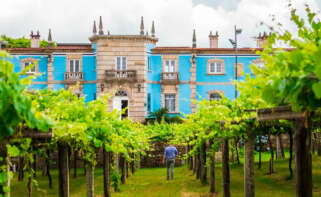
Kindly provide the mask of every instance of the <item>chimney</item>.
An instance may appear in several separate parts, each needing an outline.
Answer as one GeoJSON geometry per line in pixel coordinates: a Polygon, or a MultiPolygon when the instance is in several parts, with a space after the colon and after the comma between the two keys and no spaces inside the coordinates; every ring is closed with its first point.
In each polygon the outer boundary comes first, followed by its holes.
{"type": "Polygon", "coordinates": [[[263,48],[263,46],[267,41],[268,36],[271,35],[271,33],[268,35],[265,31],[262,36],[260,32],[258,37],[256,37],[257,41],[257,47],[259,48],[263,48]]]}
{"type": "Polygon", "coordinates": [[[212,34],[212,31],[210,31],[209,38],[209,42],[210,40],[209,45],[210,43],[210,48],[218,48],[218,36],[219,38],[218,34],[217,30],[215,35],[212,34]]]}
{"type": "Polygon", "coordinates": [[[37,33],[38,34],[34,34],[32,30],[30,36],[31,44],[31,48],[39,48],[40,46],[40,34],[38,30],[37,33]]]}

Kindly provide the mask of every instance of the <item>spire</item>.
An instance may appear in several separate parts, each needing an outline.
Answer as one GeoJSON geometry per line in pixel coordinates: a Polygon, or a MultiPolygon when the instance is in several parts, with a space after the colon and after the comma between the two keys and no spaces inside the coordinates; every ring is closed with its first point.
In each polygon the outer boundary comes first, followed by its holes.
{"type": "Polygon", "coordinates": [[[148,31],[146,31],[146,36],[148,36],[148,31]]]}
{"type": "Polygon", "coordinates": [[[52,40],[51,29],[49,29],[48,38],[48,42],[52,42],[52,40]]]}
{"type": "Polygon", "coordinates": [[[141,18],[140,31],[140,35],[144,35],[144,24],[143,15],[141,18]]]}
{"type": "Polygon", "coordinates": [[[96,35],[97,34],[96,23],[94,20],[93,29],[93,34],[96,35]]]}
{"type": "Polygon", "coordinates": [[[53,45],[54,41],[53,43],[52,38],[51,29],[49,29],[48,36],[48,45],[49,47],[53,46],[53,45]]]}
{"type": "Polygon", "coordinates": [[[152,21],[152,27],[151,31],[152,37],[155,37],[155,30],[154,21],[152,21]]]}
{"type": "Polygon", "coordinates": [[[194,28],[193,33],[193,41],[192,39],[193,42],[192,47],[195,48],[196,48],[197,44],[196,46],[196,33],[194,28]]]}
{"type": "Polygon", "coordinates": [[[103,30],[102,17],[103,16],[100,16],[99,25],[99,35],[103,35],[104,34],[103,30]]]}

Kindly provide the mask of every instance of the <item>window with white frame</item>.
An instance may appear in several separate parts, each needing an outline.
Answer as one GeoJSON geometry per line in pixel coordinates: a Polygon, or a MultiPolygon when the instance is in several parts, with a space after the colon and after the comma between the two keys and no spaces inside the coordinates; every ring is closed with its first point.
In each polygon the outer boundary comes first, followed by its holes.
{"type": "Polygon", "coordinates": [[[210,74],[222,74],[223,72],[223,66],[221,62],[210,62],[209,64],[209,68],[208,70],[210,74]]]}
{"type": "Polygon", "coordinates": [[[164,107],[168,109],[168,111],[172,113],[175,112],[176,112],[176,94],[166,94],[164,95],[165,99],[164,97],[165,101],[165,105],[164,107]]]}
{"type": "Polygon", "coordinates": [[[80,72],[80,60],[78,59],[73,59],[69,60],[69,72],[80,72]]]}
{"type": "Polygon", "coordinates": [[[116,57],[116,70],[127,70],[127,58],[124,56],[120,56],[116,57]]]}
{"type": "Polygon", "coordinates": [[[35,73],[36,71],[36,64],[32,62],[28,61],[26,61],[22,64],[24,64],[24,69],[28,67],[29,65],[33,64],[33,67],[29,69],[26,73],[35,73]]]}
{"type": "Polygon", "coordinates": [[[210,102],[212,100],[214,100],[218,101],[222,99],[221,95],[217,92],[212,92],[214,93],[210,93],[209,98],[210,102]]]}
{"type": "Polygon", "coordinates": [[[164,72],[175,72],[175,60],[165,60],[165,63],[164,72]]]}

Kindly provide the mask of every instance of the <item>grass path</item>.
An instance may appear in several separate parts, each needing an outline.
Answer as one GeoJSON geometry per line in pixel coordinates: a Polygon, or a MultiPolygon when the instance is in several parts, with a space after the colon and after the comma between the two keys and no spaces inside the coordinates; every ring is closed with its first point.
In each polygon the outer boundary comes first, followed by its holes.
{"type": "MultiPolygon", "coordinates": [[[[185,167],[175,168],[175,176],[173,181],[166,181],[166,168],[155,168],[139,169],[134,175],[129,178],[125,184],[120,187],[121,192],[116,193],[112,192],[113,197],[196,197],[206,197],[209,189],[209,185],[201,185],[200,181],[195,179],[195,176],[185,167]]],[[[287,180],[288,172],[288,160],[275,161],[275,167],[276,173],[272,175],[267,175],[268,169],[268,163],[264,162],[261,170],[255,169],[255,178],[256,196],[261,197],[290,197],[295,196],[295,179],[287,180]]],[[[231,193],[233,197],[243,197],[243,167],[231,163],[231,193]]],[[[34,191],[34,197],[52,197],[57,196],[57,171],[53,170],[53,184],[54,188],[52,190],[48,189],[47,177],[42,177],[39,172],[37,178],[39,185],[38,189],[34,191]]],[[[70,177],[70,197],[86,197],[86,185],[85,178],[82,174],[82,170],[79,170],[79,176],[75,178],[70,177]]],[[[321,157],[313,157],[313,171],[314,197],[321,197],[321,157]]],[[[11,190],[13,197],[27,196],[26,182],[18,182],[16,177],[13,178],[11,190]]],[[[95,174],[95,193],[97,197],[103,197],[103,182],[102,169],[96,169],[95,174]]],[[[222,173],[219,163],[216,168],[216,185],[218,192],[215,196],[222,196],[222,173]]]]}

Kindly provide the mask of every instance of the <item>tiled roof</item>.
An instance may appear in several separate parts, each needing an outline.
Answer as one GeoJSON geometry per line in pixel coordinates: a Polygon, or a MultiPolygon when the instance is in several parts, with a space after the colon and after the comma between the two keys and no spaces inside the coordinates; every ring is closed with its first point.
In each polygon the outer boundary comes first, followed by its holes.
{"type": "Polygon", "coordinates": [[[57,46],[48,47],[38,48],[8,48],[4,49],[11,53],[42,53],[61,52],[93,52],[94,49],[92,48],[90,44],[75,44],[69,43],[71,44],[57,44],[57,46]]]}
{"type": "MultiPolygon", "coordinates": [[[[228,53],[234,54],[235,52],[233,48],[201,48],[183,47],[169,47],[165,46],[163,47],[156,47],[152,49],[152,52],[155,53],[165,52],[172,53],[184,53],[188,52],[189,53],[193,52],[200,53],[216,53],[220,54],[225,53],[230,54],[228,53]]],[[[264,49],[262,48],[238,48],[238,53],[243,54],[255,54],[257,50],[258,51],[262,51],[264,49]]],[[[293,48],[282,48],[285,50],[293,50],[293,48]]]]}

